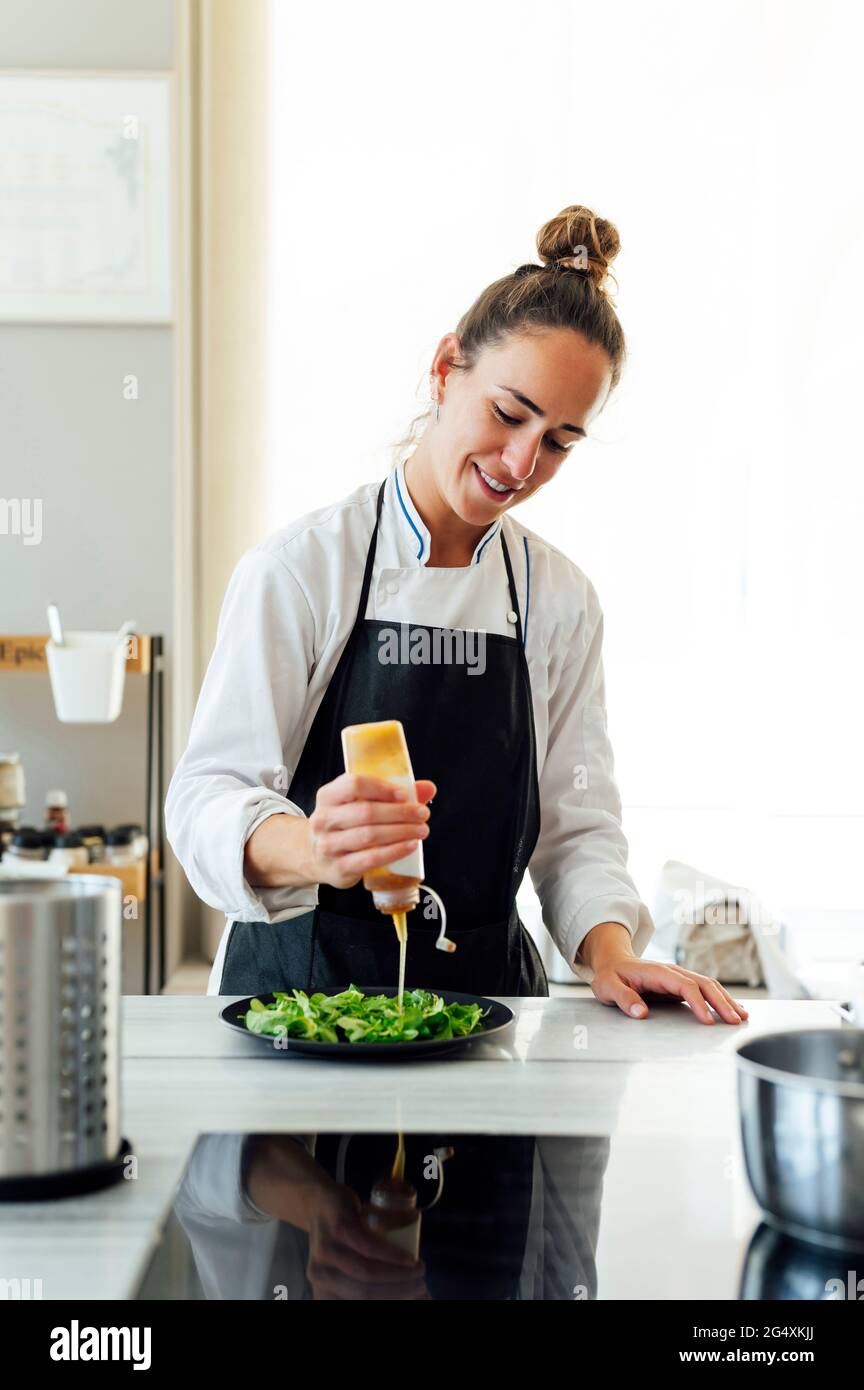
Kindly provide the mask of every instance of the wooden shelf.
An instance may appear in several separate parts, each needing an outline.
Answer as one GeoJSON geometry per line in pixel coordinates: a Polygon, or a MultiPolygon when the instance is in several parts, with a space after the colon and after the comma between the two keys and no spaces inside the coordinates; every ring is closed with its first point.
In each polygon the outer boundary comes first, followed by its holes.
{"type": "MultiPolygon", "coordinates": [[[[15,635],[0,635],[0,670],[49,674],[45,648],[50,639],[48,635],[15,635]]],[[[127,648],[126,669],[127,674],[150,674],[152,658],[152,643],[150,634],[132,634],[125,639],[127,648]]]]}
{"type": "Polygon", "coordinates": [[[117,877],[123,884],[123,896],[133,896],[142,902],[146,901],[147,886],[146,859],[142,857],[133,864],[121,866],[104,863],[91,863],[85,866],[70,867],[67,872],[73,874],[90,874],[117,877]]]}
{"type": "MultiPolygon", "coordinates": [[[[151,971],[153,951],[153,907],[158,911],[158,959],[157,990],[161,989],[165,976],[165,889],[163,865],[164,833],[162,820],[164,724],[164,639],[162,635],[132,633],[126,637],[126,673],[147,676],[146,749],[146,775],[147,781],[145,827],[151,855],[130,866],[90,865],[68,872],[91,873],[118,877],[122,882],[125,896],[133,896],[144,903],[143,966],[143,992],[151,993],[151,971]]],[[[46,648],[50,638],[47,634],[19,634],[0,635],[0,673],[26,672],[49,676],[46,648]]]]}

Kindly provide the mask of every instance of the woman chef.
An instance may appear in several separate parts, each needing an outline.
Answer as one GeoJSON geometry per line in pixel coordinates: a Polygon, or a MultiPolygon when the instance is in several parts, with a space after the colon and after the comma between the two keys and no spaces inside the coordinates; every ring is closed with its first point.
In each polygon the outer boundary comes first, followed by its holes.
{"type": "Polygon", "coordinates": [[[431,895],[410,913],[406,984],[486,995],[548,995],[543,964],[516,911],[515,896],[527,868],[542,904],[544,920],[562,954],[602,1001],[640,1018],[648,1013],[640,991],[680,996],[700,1021],[738,1023],[747,1013],[717,981],[684,969],[640,960],[654,927],[630,877],[605,721],[601,613],[592,584],[565,555],[517,521],[515,508],[554,479],[619,380],[625,349],[623,332],[603,283],[620,243],[615,226],[574,205],[543,226],[536,241],[542,265],[525,265],[491,284],[439,345],[430,370],[435,413],[414,451],[387,476],[298,519],[243,555],[230,580],[185,753],[174,771],[166,799],[166,834],[196,893],[227,916],[207,992],[239,996],[296,988],[309,991],[397,983],[398,942],[391,918],[377,910],[361,876],[422,842],[426,881],[444,900],[453,954],[434,949],[440,923],[429,914],[431,895]],[[345,773],[341,742],[343,726],[400,719],[416,775],[416,799],[402,800],[384,782],[345,773]],[[462,635],[468,661],[418,660],[417,631],[430,639],[443,628],[462,635]]]}

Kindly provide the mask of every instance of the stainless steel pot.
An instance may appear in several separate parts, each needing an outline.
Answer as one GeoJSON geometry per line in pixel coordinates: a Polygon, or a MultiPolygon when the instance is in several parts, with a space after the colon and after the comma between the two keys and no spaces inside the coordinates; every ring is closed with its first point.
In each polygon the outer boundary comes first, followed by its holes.
{"type": "Polygon", "coordinates": [[[60,879],[0,878],[0,1199],[54,1196],[103,1185],[116,1177],[121,1152],[120,1113],[120,1033],[122,886],[120,879],[82,874],[60,879]]]}
{"type": "Polygon", "coordinates": [[[844,1247],[864,1245],[864,1029],[841,1027],[834,1029],[795,1030],[761,1036],[737,1048],[739,1105],[745,1164],[755,1197],[772,1223],[795,1237],[844,1247]]]}

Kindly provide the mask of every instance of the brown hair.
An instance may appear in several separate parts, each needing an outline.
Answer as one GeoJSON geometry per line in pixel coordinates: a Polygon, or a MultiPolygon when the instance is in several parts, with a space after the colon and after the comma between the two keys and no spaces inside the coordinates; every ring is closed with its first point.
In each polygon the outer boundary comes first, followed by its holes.
{"type": "MultiPolygon", "coordinates": [[[[543,265],[526,264],[490,284],[463,315],[455,330],[461,342],[461,361],[451,363],[452,369],[470,371],[484,348],[499,344],[507,335],[564,327],[580,332],[590,343],[600,345],[609,356],[612,372],[609,393],[618,385],[626,355],[625,337],[608,291],[609,267],[621,248],[617,227],[581,205],[571,205],[543,225],[537,235],[536,246],[543,265]]],[[[392,446],[394,468],[407,447],[417,442],[422,431],[418,427],[430,418],[430,403],[412,421],[405,436],[392,446]]]]}

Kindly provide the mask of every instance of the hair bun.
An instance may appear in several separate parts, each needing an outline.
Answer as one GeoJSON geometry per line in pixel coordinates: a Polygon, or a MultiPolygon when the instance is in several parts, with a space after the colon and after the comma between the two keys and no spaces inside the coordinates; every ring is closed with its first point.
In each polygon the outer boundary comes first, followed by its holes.
{"type": "Polygon", "coordinates": [[[597,216],[589,209],[580,205],[570,205],[543,225],[537,235],[536,243],[539,257],[548,265],[557,264],[564,268],[585,271],[600,292],[608,296],[609,267],[620,250],[620,238],[616,227],[610,222],[597,216]]]}

